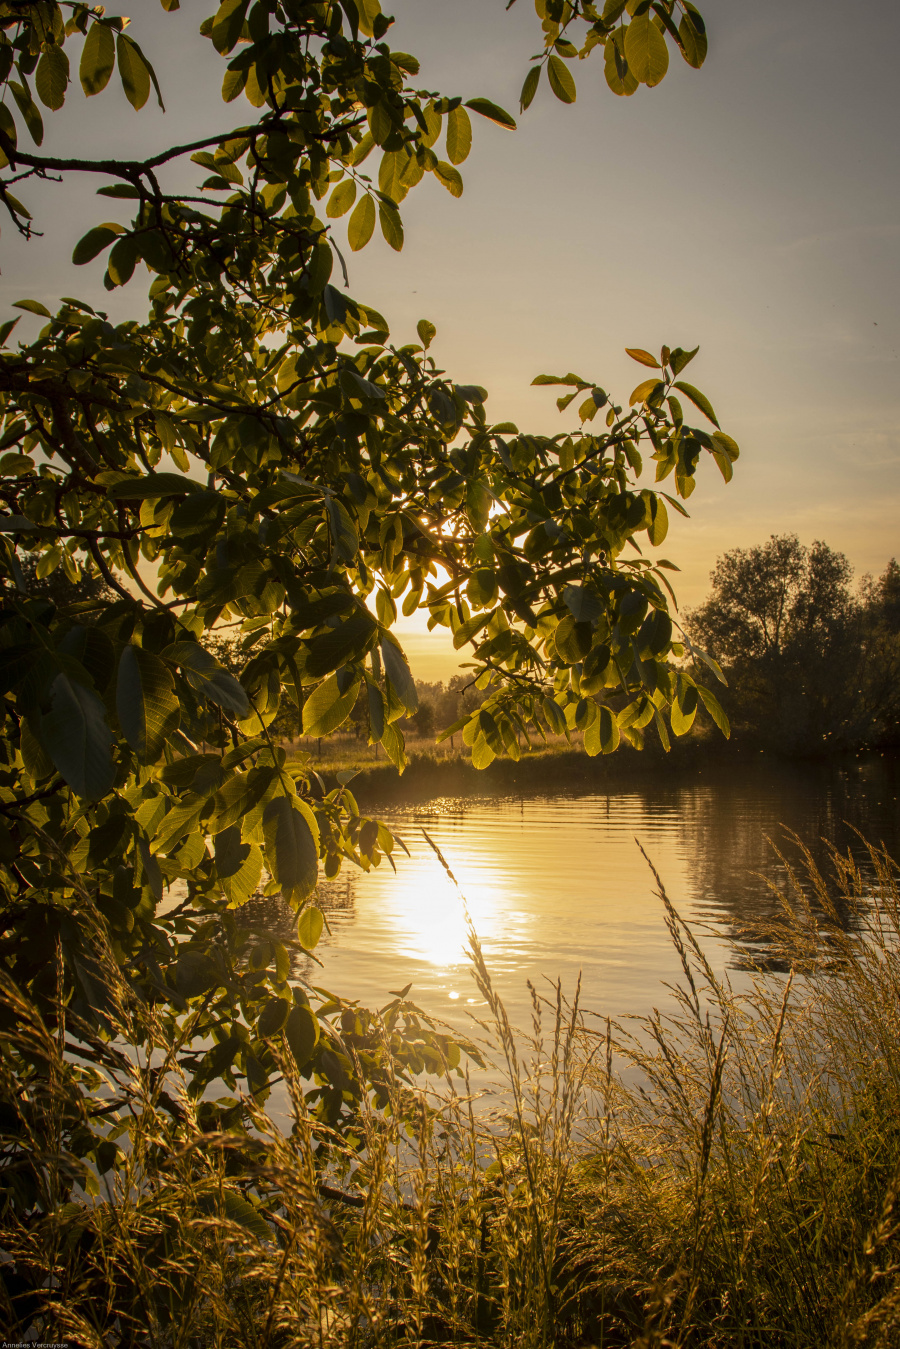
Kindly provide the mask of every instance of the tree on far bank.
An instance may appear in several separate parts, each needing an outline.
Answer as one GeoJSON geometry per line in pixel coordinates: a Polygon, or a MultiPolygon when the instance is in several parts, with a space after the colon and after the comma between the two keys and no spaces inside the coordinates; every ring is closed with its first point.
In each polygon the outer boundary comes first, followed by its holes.
{"type": "Polygon", "coordinates": [[[724,553],[711,574],[712,591],[708,599],[686,617],[691,640],[719,661],[729,681],[723,699],[737,736],[788,753],[806,753],[896,740],[900,647],[897,640],[900,591],[900,570],[893,559],[877,582],[865,577],[857,595],[852,590],[852,569],[846,557],[819,540],[805,547],[794,534],[772,536],[765,544],[724,553]]]}

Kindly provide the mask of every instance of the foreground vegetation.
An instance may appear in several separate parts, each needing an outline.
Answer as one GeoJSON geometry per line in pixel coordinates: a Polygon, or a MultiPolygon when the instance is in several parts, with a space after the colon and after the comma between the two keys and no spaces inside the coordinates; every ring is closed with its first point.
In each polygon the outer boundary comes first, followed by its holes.
{"type": "MultiPolygon", "coordinates": [[[[175,1046],[149,1025],[152,1059],[111,1052],[107,1089],[88,1093],[35,1008],[4,980],[4,1011],[45,1064],[39,1092],[2,1080],[5,1180],[34,1186],[34,1206],[27,1218],[4,1213],[3,1315],[18,1334],[57,1335],[84,1346],[397,1346],[401,1345],[566,1346],[869,1346],[894,1344],[900,1325],[900,1056],[900,887],[897,866],[872,849],[865,874],[836,853],[828,880],[801,854],[772,925],[754,936],[758,972],[730,983],[716,979],[695,937],[659,888],[661,911],[682,961],[683,979],[662,1011],[624,1028],[596,1021],[552,987],[533,991],[533,1024],[527,1034],[512,1031],[472,932],[472,969],[491,1016],[484,1029],[501,1096],[481,1096],[462,1069],[412,1082],[401,1070],[390,1078],[385,1101],[362,1109],[358,1138],[332,1133],[310,1107],[309,1084],[282,1055],[288,1120],[282,1128],[245,1094],[233,1108],[253,1126],[250,1136],[216,1126],[177,1069],[175,1046]],[[130,1105],[108,1116],[111,1137],[129,1125],[130,1146],[99,1161],[100,1185],[61,1143],[61,1131],[104,1111],[102,1099],[125,1085],[130,1105]]],[[[399,1016],[416,1014],[398,998],[383,1012],[375,1034],[386,1062],[399,1016]]]]}

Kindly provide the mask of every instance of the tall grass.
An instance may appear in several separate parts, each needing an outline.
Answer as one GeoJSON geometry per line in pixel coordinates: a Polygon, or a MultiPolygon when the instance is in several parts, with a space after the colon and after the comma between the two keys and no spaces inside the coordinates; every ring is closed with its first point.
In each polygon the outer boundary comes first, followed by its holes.
{"type": "Polygon", "coordinates": [[[474,932],[469,935],[472,970],[488,1009],[484,1028],[503,1094],[491,1109],[451,1075],[420,1090],[414,1124],[400,1127],[400,1078],[387,1109],[364,1111],[358,1141],[335,1137],[307,1111],[304,1084],[287,1056],[282,1066],[295,1122],[284,1132],[248,1098],[253,1137],[204,1131],[202,1114],[174,1073],[160,1074],[169,1048],[160,1039],[150,1062],[119,1056],[108,1069],[129,1092],[134,1127],[94,1195],[67,1192],[65,1176],[87,1173],[60,1145],[64,1125],[95,1107],[103,1088],[78,1082],[59,1042],[11,984],[0,989],[9,1024],[45,1064],[46,1100],[33,1099],[14,1081],[2,1080],[3,1187],[31,1175],[37,1198],[29,1220],[2,1217],[0,1319],[14,1332],[90,1346],[307,1346],[376,1349],[405,1345],[557,1346],[842,1346],[896,1345],[900,1339],[900,891],[897,866],[881,851],[870,847],[865,871],[835,852],[827,878],[800,847],[767,930],[754,933],[760,968],[737,988],[714,974],[696,937],[655,882],[683,976],[661,1011],[627,1027],[589,1023],[577,1000],[532,989],[532,1024],[525,1032],[511,1027],[474,932]]]}

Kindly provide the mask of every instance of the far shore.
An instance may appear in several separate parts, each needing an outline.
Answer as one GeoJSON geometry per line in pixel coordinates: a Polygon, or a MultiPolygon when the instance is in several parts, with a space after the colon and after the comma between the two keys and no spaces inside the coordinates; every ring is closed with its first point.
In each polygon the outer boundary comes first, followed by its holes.
{"type": "MultiPolygon", "coordinates": [[[[409,763],[402,776],[394,765],[348,737],[345,745],[330,743],[327,757],[316,756],[316,742],[295,741],[295,748],[311,752],[310,767],[319,774],[327,791],[337,786],[337,774],[355,773],[349,786],[362,811],[385,805],[432,800],[436,798],[472,798],[521,794],[602,791],[614,786],[618,789],[653,776],[694,776],[706,769],[732,767],[737,772],[763,757],[759,748],[712,741],[712,737],[699,737],[676,743],[667,755],[660,746],[652,743],[639,752],[624,744],[614,755],[589,757],[579,745],[568,745],[564,740],[526,752],[519,760],[497,759],[482,771],[473,767],[466,750],[425,739],[408,743],[409,763]]],[[[856,761],[862,755],[855,753],[846,757],[856,761]]]]}

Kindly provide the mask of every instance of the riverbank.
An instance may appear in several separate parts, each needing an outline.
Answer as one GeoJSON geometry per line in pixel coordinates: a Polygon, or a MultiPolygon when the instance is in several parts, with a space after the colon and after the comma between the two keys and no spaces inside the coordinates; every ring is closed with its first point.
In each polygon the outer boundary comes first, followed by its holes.
{"type": "MultiPolygon", "coordinates": [[[[601,792],[664,777],[689,780],[706,772],[732,768],[736,772],[760,762],[762,751],[699,738],[678,743],[667,756],[660,746],[651,745],[639,752],[623,744],[615,755],[590,757],[579,747],[562,742],[527,753],[519,760],[497,759],[484,770],[474,768],[467,754],[426,744],[410,753],[408,766],[402,776],[393,764],[355,757],[351,751],[332,761],[315,761],[310,765],[318,771],[328,790],[337,784],[337,772],[355,772],[351,789],[361,809],[419,803],[438,798],[484,798],[517,795],[601,792]]],[[[839,759],[853,765],[866,755],[854,754],[839,759]]]]}

